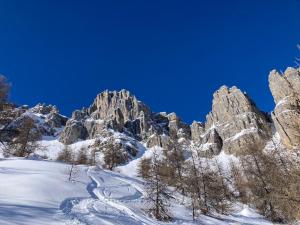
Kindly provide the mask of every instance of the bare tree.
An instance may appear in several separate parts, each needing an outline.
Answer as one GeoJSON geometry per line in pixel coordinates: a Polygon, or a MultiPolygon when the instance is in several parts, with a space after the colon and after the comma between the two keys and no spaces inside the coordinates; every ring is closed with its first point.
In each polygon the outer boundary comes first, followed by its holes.
{"type": "MultiPolygon", "coordinates": [[[[300,65],[300,58],[298,57],[296,57],[294,63],[295,61],[296,66],[299,67],[300,65]]],[[[298,50],[300,50],[300,44],[298,44],[296,45],[298,50]]]]}
{"type": "Polygon", "coordinates": [[[226,185],[225,177],[219,164],[216,160],[213,165],[214,160],[209,160],[206,158],[200,158],[198,153],[194,153],[191,157],[190,162],[187,166],[187,170],[185,178],[186,188],[187,194],[191,200],[191,205],[193,213],[193,218],[194,220],[198,210],[203,214],[210,214],[214,212],[225,214],[231,211],[230,192],[227,183],[226,185]]]}
{"type": "Polygon", "coordinates": [[[104,154],[104,160],[106,167],[110,170],[114,170],[112,169],[121,163],[123,163],[125,158],[126,158],[123,153],[121,145],[115,142],[113,138],[110,138],[107,142],[103,143],[100,147],[102,150],[104,154]]]}
{"type": "Polygon", "coordinates": [[[150,176],[151,165],[152,161],[151,163],[151,158],[142,158],[138,166],[137,172],[139,176],[145,179],[148,179],[150,176]]]}
{"type": "Polygon", "coordinates": [[[66,168],[64,172],[66,173],[68,177],[68,181],[71,182],[75,181],[76,176],[77,176],[79,171],[77,166],[76,165],[77,161],[74,153],[70,147],[71,146],[65,145],[64,146],[62,150],[58,155],[57,160],[60,161],[64,162],[69,164],[66,168]]]}
{"type": "Polygon", "coordinates": [[[249,203],[249,190],[247,187],[247,181],[245,176],[243,173],[244,170],[243,170],[242,166],[237,163],[233,161],[230,161],[230,168],[231,182],[232,186],[236,189],[232,192],[232,197],[236,200],[238,200],[245,204],[249,203]]]}
{"type": "Polygon", "coordinates": [[[81,147],[78,154],[76,162],[78,164],[88,164],[89,159],[88,161],[87,151],[87,148],[83,147],[81,147]]]}
{"type": "Polygon", "coordinates": [[[13,154],[10,144],[7,142],[2,142],[1,141],[0,146],[3,152],[3,156],[5,157],[8,157],[12,155],[13,154]]]}
{"type": "Polygon", "coordinates": [[[191,163],[187,165],[187,169],[185,178],[186,190],[186,194],[190,197],[192,210],[193,220],[195,220],[197,210],[201,210],[202,194],[202,188],[201,190],[199,171],[196,164],[194,155],[192,153],[191,158],[191,163]]]}
{"type": "MultiPolygon", "coordinates": [[[[96,165],[96,155],[100,152],[98,148],[94,147],[93,147],[91,151],[90,159],[89,160],[89,164],[92,165],[96,165]]],[[[98,145],[99,141],[97,140],[95,143],[95,145],[98,145]]]]}
{"type": "Polygon", "coordinates": [[[173,143],[172,146],[171,150],[170,150],[166,152],[167,160],[167,164],[170,168],[170,176],[173,181],[172,181],[176,186],[181,192],[183,194],[185,194],[184,182],[183,175],[185,167],[185,161],[183,151],[181,146],[177,143],[173,143]]]}
{"type": "Polygon", "coordinates": [[[253,204],[261,213],[274,222],[294,222],[300,219],[300,170],[298,162],[291,161],[286,164],[287,159],[277,154],[267,154],[260,150],[256,149],[252,149],[247,152],[247,155],[240,158],[241,166],[245,179],[241,187],[245,188],[244,192],[249,193],[247,198],[248,204],[253,204]],[[290,165],[287,168],[286,165],[290,165]]]}
{"type": "Polygon", "coordinates": [[[79,172],[79,170],[75,163],[76,162],[71,162],[66,171],[68,175],[68,181],[70,182],[74,182],[79,172]]]}
{"type": "Polygon", "coordinates": [[[150,205],[148,209],[150,214],[151,215],[155,217],[157,219],[163,221],[170,221],[171,217],[168,211],[168,203],[169,199],[171,196],[167,188],[167,184],[163,182],[163,176],[161,173],[162,163],[163,162],[159,161],[157,153],[155,152],[153,156],[149,172],[149,175],[147,179],[147,183],[146,188],[148,196],[148,200],[150,205]]]}
{"type": "Polygon", "coordinates": [[[0,75],[0,103],[3,103],[7,101],[8,95],[10,89],[10,85],[8,84],[7,79],[4,75],[0,75]]]}
{"type": "Polygon", "coordinates": [[[57,160],[60,161],[68,163],[73,163],[75,161],[74,158],[74,153],[73,153],[71,148],[69,147],[71,146],[66,145],[65,144],[63,148],[58,154],[57,160]]]}
{"type": "Polygon", "coordinates": [[[36,141],[39,139],[40,135],[38,131],[36,129],[34,121],[31,117],[27,116],[24,116],[21,120],[19,127],[17,129],[17,137],[14,138],[9,145],[12,150],[14,155],[21,157],[25,157],[32,153],[39,148],[39,146],[36,141]]]}
{"type": "MultiPolygon", "coordinates": [[[[263,155],[262,151],[254,148],[247,152],[247,156],[241,157],[241,162],[247,181],[247,186],[251,192],[251,200],[253,204],[255,204],[256,208],[262,212],[262,213],[273,221],[281,220],[277,216],[273,202],[271,196],[273,192],[273,188],[271,184],[271,179],[268,178],[268,176],[271,176],[272,171],[269,170],[275,169],[275,164],[271,161],[269,161],[265,155],[263,155]]],[[[275,180],[275,177],[271,178],[275,180]]]]}
{"type": "Polygon", "coordinates": [[[231,197],[232,195],[227,183],[226,175],[224,174],[219,162],[215,157],[213,165],[213,168],[210,168],[211,171],[209,173],[210,181],[208,185],[209,186],[208,191],[208,197],[214,210],[215,210],[219,213],[224,214],[228,214],[231,210],[232,206],[231,201],[231,197]]]}

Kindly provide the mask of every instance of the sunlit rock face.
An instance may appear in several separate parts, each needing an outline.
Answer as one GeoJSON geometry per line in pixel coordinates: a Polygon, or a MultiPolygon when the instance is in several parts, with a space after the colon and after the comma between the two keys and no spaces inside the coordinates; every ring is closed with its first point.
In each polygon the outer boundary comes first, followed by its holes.
{"type": "Polygon", "coordinates": [[[259,110],[248,96],[236,87],[229,88],[223,85],[219,90],[214,93],[212,108],[212,111],[207,116],[205,126],[198,124],[192,124],[192,137],[193,141],[200,141],[207,150],[215,154],[220,152],[221,149],[228,153],[237,154],[242,154],[253,148],[263,148],[271,135],[271,130],[269,121],[267,116],[259,110]]]}
{"type": "Polygon", "coordinates": [[[190,127],[186,124],[174,113],[167,114],[165,113],[153,113],[148,106],[139,100],[127,90],[123,90],[119,91],[105,91],[99,94],[89,108],[74,111],[72,116],[68,122],[60,137],[60,141],[66,144],[70,144],[75,142],[80,139],[95,138],[102,135],[102,133],[110,129],[120,133],[124,133],[146,143],[149,147],[158,146],[169,146],[166,142],[176,141],[179,139],[190,139],[190,127]]]}
{"type": "Polygon", "coordinates": [[[287,68],[283,75],[274,70],[270,72],[269,79],[269,85],[276,105],[274,110],[272,114],[272,118],[274,122],[275,127],[280,136],[282,143],[289,149],[300,149],[300,77],[300,73],[299,69],[287,68]]]}
{"type": "Polygon", "coordinates": [[[0,111],[0,141],[4,142],[14,140],[12,139],[17,138],[24,123],[31,121],[32,125],[32,134],[35,138],[33,139],[40,139],[44,136],[51,136],[56,137],[61,129],[66,125],[68,118],[60,114],[57,108],[54,105],[38,104],[30,109],[28,106],[15,106],[17,105],[7,103],[0,111]]]}

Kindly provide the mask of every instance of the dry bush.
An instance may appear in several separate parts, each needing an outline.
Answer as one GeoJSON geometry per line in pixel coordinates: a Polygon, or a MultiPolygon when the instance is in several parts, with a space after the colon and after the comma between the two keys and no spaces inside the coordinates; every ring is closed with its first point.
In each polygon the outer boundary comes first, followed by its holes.
{"type": "Polygon", "coordinates": [[[203,214],[212,214],[216,212],[224,214],[228,214],[231,210],[231,204],[230,200],[231,194],[227,184],[226,184],[224,176],[218,163],[212,164],[212,161],[209,162],[205,159],[192,155],[190,163],[187,165],[187,169],[185,178],[186,190],[187,194],[191,199],[191,205],[193,213],[193,220],[199,211],[203,214]]]}
{"type": "Polygon", "coordinates": [[[8,82],[7,81],[6,77],[4,75],[0,75],[0,104],[3,103],[5,103],[7,101],[8,95],[10,88],[10,86],[8,82]]]}
{"type": "Polygon", "coordinates": [[[147,209],[151,216],[155,217],[157,220],[164,221],[170,221],[171,219],[170,212],[169,214],[168,208],[169,204],[169,200],[171,196],[170,192],[168,191],[167,184],[165,183],[163,178],[164,176],[161,169],[164,163],[162,161],[158,160],[158,154],[154,153],[150,166],[146,181],[147,181],[146,188],[147,193],[148,209],[147,209]]]}
{"type": "Polygon", "coordinates": [[[78,154],[76,162],[78,164],[88,164],[89,162],[89,160],[87,154],[87,148],[83,147],[81,147],[78,154]]]}
{"type": "Polygon", "coordinates": [[[39,147],[39,146],[36,141],[38,140],[40,136],[36,129],[34,121],[31,117],[27,116],[25,116],[21,121],[20,125],[17,129],[17,137],[16,137],[8,144],[11,152],[16,156],[21,157],[26,157],[35,152],[39,147]]]}
{"type": "Polygon", "coordinates": [[[73,153],[71,148],[67,145],[65,145],[62,150],[63,151],[59,152],[57,159],[59,161],[69,163],[74,163],[75,159],[74,161],[74,153],[73,153]]]}
{"type": "Polygon", "coordinates": [[[256,149],[252,149],[247,152],[247,155],[240,158],[241,165],[240,168],[244,176],[244,179],[240,176],[236,176],[236,183],[240,193],[243,193],[243,201],[255,206],[259,211],[262,214],[274,222],[280,222],[285,223],[294,222],[300,219],[300,172],[299,165],[285,158],[276,156],[276,154],[268,154],[256,149]]]}
{"type": "Polygon", "coordinates": [[[140,162],[137,169],[137,172],[139,176],[145,179],[148,179],[150,177],[151,163],[151,159],[149,158],[142,158],[140,162]]]}

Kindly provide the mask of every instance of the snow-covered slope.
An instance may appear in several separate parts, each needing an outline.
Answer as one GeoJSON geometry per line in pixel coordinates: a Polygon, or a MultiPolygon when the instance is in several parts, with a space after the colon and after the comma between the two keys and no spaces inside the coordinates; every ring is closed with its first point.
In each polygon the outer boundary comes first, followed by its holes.
{"type": "MultiPolygon", "coordinates": [[[[146,208],[147,204],[144,199],[145,194],[143,181],[139,179],[127,176],[123,174],[104,170],[98,167],[89,167],[81,166],[78,174],[75,179],[75,182],[68,182],[67,172],[69,165],[55,162],[30,160],[12,158],[0,160],[0,225],[30,225],[34,224],[43,225],[53,224],[57,225],[64,224],[88,224],[103,225],[112,224],[133,225],[137,224],[154,225],[166,224],[147,217],[148,216],[143,209],[146,208]]],[[[171,210],[174,220],[170,224],[256,224],[269,224],[252,210],[247,208],[240,208],[235,214],[228,216],[221,216],[211,217],[201,216],[198,220],[193,222],[191,218],[191,212],[185,206],[181,205],[179,200],[175,198],[171,204],[171,210]]]]}
{"type": "Polygon", "coordinates": [[[62,213],[59,208],[61,202],[70,197],[88,197],[89,195],[86,190],[86,185],[89,181],[89,179],[86,175],[85,168],[83,167],[78,177],[79,182],[74,183],[68,182],[66,171],[69,165],[53,162],[16,159],[0,160],[0,225],[17,225],[37,224],[41,225],[52,224],[66,224],[62,213]]]}

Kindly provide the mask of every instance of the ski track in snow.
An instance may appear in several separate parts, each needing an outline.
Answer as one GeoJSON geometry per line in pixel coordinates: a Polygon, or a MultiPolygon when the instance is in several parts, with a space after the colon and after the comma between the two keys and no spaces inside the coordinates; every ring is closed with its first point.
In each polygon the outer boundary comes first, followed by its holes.
{"type": "MultiPolygon", "coordinates": [[[[145,196],[145,192],[142,188],[143,182],[137,179],[125,176],[111,171],[105,171],[99,168],[95,169],[89,169],[86,174],[91,178],[91,183],[87,186],[87,190],[91,196],[91,198],[83,198],[67,199],[62,205],[61,209],[74,220],[86,225],[112,225],[125,225],[129,224],[134,225],[152,225],[173,224],[192,225],[190,224],[217,225],[232,224],[255,225],[269,225],[270,223],[266,221],[261,217],[253,213],[250,209],[246,208],[240,212],[234,215],[224,217],[220,216],[213,217],[203,216],[199,220],[194,222],[189,219],[175,217],[175,221],[168,223],[160,222],[151,218],[142,211],[135,208],[131,208],[127,203],[140,201],[145,196]]],[[[179,207],[178,212],[184,209],[179,207]]]]}
{"type": "Polygon", "coordinates": [[[134,210],[124,204],[124,202],[139,200],[143,197],[143,193],[140,191],[137,185],[132,185],[132,178],[126,179],[120,175],[99,169],[89,169],[87,173],[91,180],[91,183],[87,186],[87,190],[91,196],[91,198],[71,198],[67,199],[61,204],[60,209],[71,219],[75,219],[86,225],[103,224],[112,224],[153,225],[158,223],[145,215],[141,215],[134,212],[134,210]]]}
{"type": "Polygon", "coordinates": [[[91,167],[81,166],[80,174],[75,183],[67,182],[67,175],[63,172],[68,165],[56,162],[18,159],[10,159],[8,160],[0,160],[0,224],[3,225],[72,225],[161,225],[165,224],[174,225],[225,225],[223,224],[267,225],[271,224],[252,210],[248,208],[234,214],[227,216],[217,216],[213,217],[201,216],[196,221],[192,221],[190,210],[178,202],[172,202],[170,211],[174,220],[169,223],[164,223],[151,218],[143,210],[148,202],[143,201],[146,194],[144,188],[144,181],[115,172],[103,170],[97,167],[91,167]]]}

